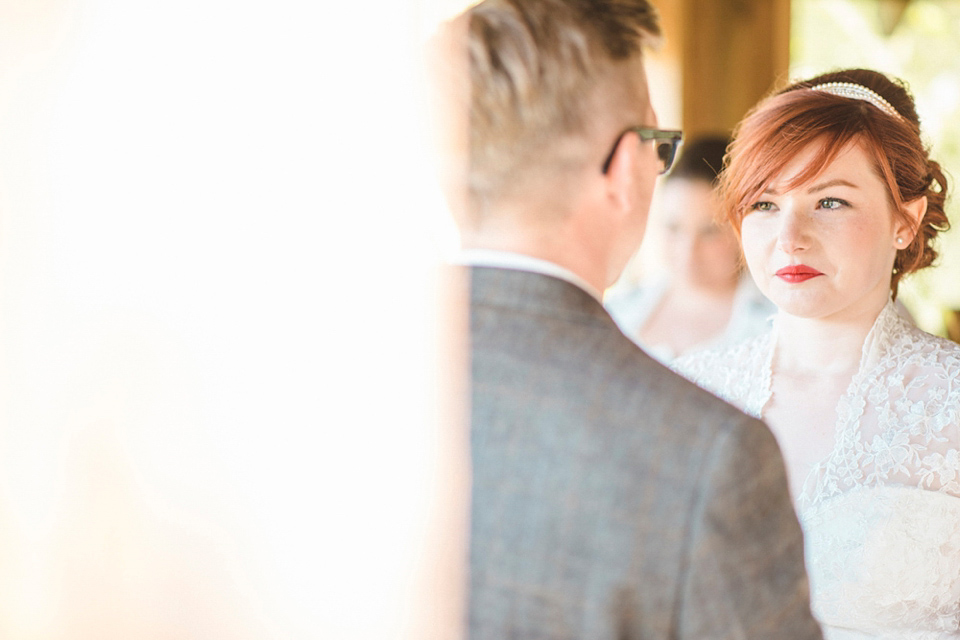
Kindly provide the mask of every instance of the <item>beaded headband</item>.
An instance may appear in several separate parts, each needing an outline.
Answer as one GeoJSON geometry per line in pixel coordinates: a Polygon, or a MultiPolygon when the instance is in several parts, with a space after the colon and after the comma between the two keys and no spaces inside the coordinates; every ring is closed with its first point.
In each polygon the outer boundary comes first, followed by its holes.
{"type": "Polygon", "coordinates": [[[889,102],[876,92],[859,84],[844,82],[830,82],[811,87],[810,90],[821,91],[843,97],[865,101],[870,103],[886,113],[902,121],[904,118],[889,102]]]}

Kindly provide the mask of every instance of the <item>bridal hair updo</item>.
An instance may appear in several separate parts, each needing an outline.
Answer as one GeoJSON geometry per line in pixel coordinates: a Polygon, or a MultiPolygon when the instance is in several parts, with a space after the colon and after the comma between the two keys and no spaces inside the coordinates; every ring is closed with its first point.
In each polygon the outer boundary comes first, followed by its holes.
{"type": "MultiPolygon", "coordinates": [[[[913,225],[904,210],[904,204],[926,195],[929,205],[910,244],[898,249],[891,280],[891,289],[895,297],[901,276],[931,265],[938,255],[932,244],[938,233],[950,227],[944,208],[948,185],[940,165],[929,157],[929,150],[921,140],[919,120],[913,99],[902,83],[872,70],[850,69],[825,74],[793,84],[763,101],[753,109],[737,127],[721,179],[721,208],[739,234],[742,220],[767,186],[795,156],[814,141],[823,145],[811,163],[786,186],[794,188],[811,180],[851,141],[860,142],[868,155],[873,158],[875,172],[887,186],[888,195],[896,215],[913,225]],[[864,87],[884,100],[837,95],[826,90],[810,90],[828,83],[848,83],[864,87]]],[[[854,87],[853,96],[861,90],[854,87]]]]}

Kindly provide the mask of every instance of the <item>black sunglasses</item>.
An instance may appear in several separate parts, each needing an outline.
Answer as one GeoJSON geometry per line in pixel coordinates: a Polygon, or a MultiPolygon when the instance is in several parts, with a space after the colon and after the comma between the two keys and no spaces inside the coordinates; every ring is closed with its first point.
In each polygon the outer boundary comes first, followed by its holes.
{"type": "Polygon", "coordinates": [[[668,172],[671,167],[683,137],[682,131],[674,130],[663,130],[637,126],[629,128],[620,133],[615,142],[602,167],[603,174],[607,173],[615,152],[623,136],[630,132],[635,132],[642,141],[655,141],[657,155],[661,165],[659,173],[664,174],[668,172]]]}

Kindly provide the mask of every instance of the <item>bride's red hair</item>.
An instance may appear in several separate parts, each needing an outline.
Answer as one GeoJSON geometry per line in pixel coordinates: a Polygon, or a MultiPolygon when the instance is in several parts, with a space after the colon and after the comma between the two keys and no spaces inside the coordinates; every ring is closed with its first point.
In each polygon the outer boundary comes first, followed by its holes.
{"type": "Polygon", "coordinates": [[[826,74],[792,85],[762,102],[750,112],[738,127],[728,153],[720,182],[721,208],[739,235],[742,220],[767,186],[797,154],[813,143],[821,145],[812,162],[785,187],[794,188],[813,179],[851,142],[859,142],[874,162],[874,170],[886,185],[889,199],[897,216],[913,225],[902,209],[904,204],[926,195],[929,203],[911,244],[898,251],[891,280],[891,290],[896,294],[899,279],[904,275],[930,265],[938,255],[932,244],[937,234],[950,228],[944,208],[947,191],[947,181],[939,164],[929,158],[929,152],[920,137],[919,121],[912,98],[903,86],[874,71],[855,69],[826,74]],[[889,114],[865,101],[807,89],[828,82],[854,83],[875,91],[893,105],[901,117],[889,114]]]}

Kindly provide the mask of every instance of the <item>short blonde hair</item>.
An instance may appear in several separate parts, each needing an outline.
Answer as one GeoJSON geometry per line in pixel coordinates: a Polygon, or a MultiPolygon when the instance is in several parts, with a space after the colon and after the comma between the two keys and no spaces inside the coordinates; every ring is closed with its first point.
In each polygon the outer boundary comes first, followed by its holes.
{"type": "Polygon", "coordinates": [[[555,170],[588,162],[582,140],[590,131],[606,125],[613,129],[639,123],[631,121],[642,115],[645,105],[637,104],[636,68],[644,45],[661,34],[656,11],[647,0],[485,0],[466,12],[471,90],[469,117],[470,143],[468,189],[473,210],[482,210],[489,199],[521,189],[531,176],[549,166],[555,170]]]}

